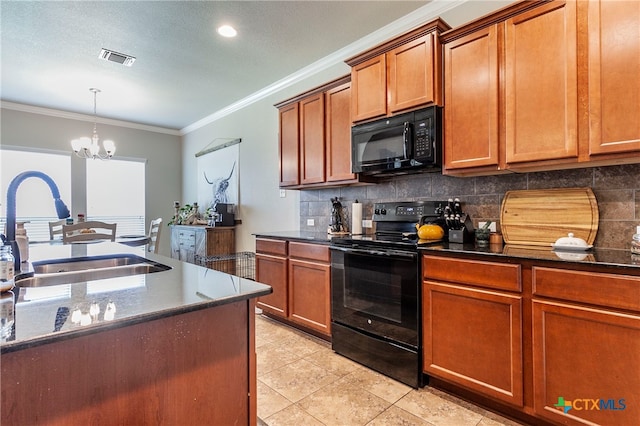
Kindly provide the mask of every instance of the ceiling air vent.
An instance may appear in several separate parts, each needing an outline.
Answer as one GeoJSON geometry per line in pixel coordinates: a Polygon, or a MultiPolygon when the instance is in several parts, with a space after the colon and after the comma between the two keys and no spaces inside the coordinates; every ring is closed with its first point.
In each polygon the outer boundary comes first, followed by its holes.
{"type": "Polygon", "coordinates": [[[136,58],[129,55],[124,54],[102,48],[98,58],[105,60],[118,63],[129,67],[132,66],[136,59],[136,58]]]}

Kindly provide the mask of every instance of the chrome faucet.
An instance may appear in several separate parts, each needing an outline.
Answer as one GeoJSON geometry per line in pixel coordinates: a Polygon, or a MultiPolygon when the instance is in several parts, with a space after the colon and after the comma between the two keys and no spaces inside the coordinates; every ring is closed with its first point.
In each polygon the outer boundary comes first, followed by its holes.
{"type": "Polygon", "coordinates": [[[32,177],[38,177],[48,184],[54,199],[56,211],[59,219],[63,219],[69,217],[70,213],[68,208],[60,198],[60,193],[58,188],[53,179],[44,173],[36,171],[26,171],[17,175],[10,183],[7,190],[6,231],[6,240],[10,244],[15,261],[14,266],[16,273],[21,271],[20,267],[21,263],[19,248],[15,240],[16,224],[16,195],[19,185],[26,179],[32,177]]]}

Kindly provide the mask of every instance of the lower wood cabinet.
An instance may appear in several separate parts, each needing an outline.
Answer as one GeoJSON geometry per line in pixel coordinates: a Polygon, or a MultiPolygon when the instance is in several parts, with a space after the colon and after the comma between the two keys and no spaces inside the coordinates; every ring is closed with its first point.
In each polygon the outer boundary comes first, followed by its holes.
{"type": "Polygon", "coordinates": [[[535,413],[540,416],[556,422],[575,425],[636,425],[640,419],[640,277],[635,276],[566,270],[544,267],[533,267],[533,380],[535,413]]]}
{"type": "MultiPolygon", "coordinates": [[[[499,271],[503,266],[495,263],[448,259],[425,256],[423,262],[423,347],[423,370],[428,374],[455,383],[516,406],[523,406],[522,298],[520,294],[472,287],[463,284],[434,281],[433,277],[450,276],[452,280],[464,280],[465,271],[469,273],[475,269],[481,278],[483,271],[499,271]],[[460,274],[452,274],[452,271],[464,271],[460,274]]],[[[518,272],[517,265],[506,265],[505,273],[518,272]]],[[[519,277],[513,273],[513,288],[519,288],[519,277]]],[[[493,283],[487,275],[487,281],[469,279],[489,286],[493,283]]]]}
{"type": "Polygon", "coordinates": [[[504,262],[477,256],[425,254],[423,258],[423,369],[436,383],[490,408],[532,424],[593,425],[637,425],[640,418],[640,272],[635,268],[611,267],[578,263],[524,259],[504,257],[504,262]]]}
{"type": "Polygon", "coordinates": [[[330,337],[331,333],[330,326],[331,322],[330,313],[330,254],[328,245],[259,238],[256,241],[256,280],[272,286],[273,293],[258,299],[257,305],[266,313],[308,330],[316,332],[325,337],[330,337]]]}

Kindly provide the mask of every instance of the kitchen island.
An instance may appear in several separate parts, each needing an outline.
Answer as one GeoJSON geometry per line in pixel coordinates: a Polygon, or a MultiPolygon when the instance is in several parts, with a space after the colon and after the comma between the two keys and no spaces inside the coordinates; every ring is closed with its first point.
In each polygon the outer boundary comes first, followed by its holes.
{"type": "MultiPolygon", "coordinates": [[[[94,244],[32,244],[30,261],[121,255],[135,255],[171,268],[165,271],[97,280],[88,280],[45,287],[17,287],[13,289],[14,327],[10,335],[1,345],[2,409],[0,422],[4,425],[55,424],[256,424],[256,379],[254,321],[254,298],[272,292],[269,286],[119,244],[106,242],[94,244]]],[[[10,293],[4,293],[3,305],[10,293]]]]}

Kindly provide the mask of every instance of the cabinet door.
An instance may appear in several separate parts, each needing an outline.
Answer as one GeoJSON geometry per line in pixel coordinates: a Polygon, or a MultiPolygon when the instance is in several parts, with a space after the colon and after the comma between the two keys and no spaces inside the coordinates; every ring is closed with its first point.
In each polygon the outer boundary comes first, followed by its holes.
{"type": "Polygon", "coordinates": [[[398,47],[387,53],[387,86],[389,103],[388,107],[389,113],[394,113],[411,108],[435,102],[434,59],[434,35],[429,34],[411,42],[398,47]]]}
{"type": "Polygon", "coordinates": [[[174,226],[172,233],[172,257],[190,263],[195,263],[195,257],[197,249],[197,236],[195,230],[179,226],[174,226]]]}
{"type": "Polygon", "coordinates": [[[299,127],[298,102],[281,108],[279,111],[279,143],[280,165],[280,186],[290,186],[299,184],[299,127]]]}
{"type": "Polygon", "coordinates": [[[625,425],[637,424],[640,417],[640,317],[559,303],[533,300],[533,361],[534,407],[537,414],[558,423],[576,425],[580,424],[625,425]]]}
{"type": "Polygon", "coordinates": [[[594,0],[589,2],[589,48],[588,52],[589,64],[589,88],[590,154],[616,153],[640,150],[640,1],[600,1],[594,0]]]}
{"type": "Polygon", "coordinates": [[[492,166],[498,169],[499,161],[499,92],[498,25],[494,25],[444,45],[444,62],[446,110],[444,116],[445,137],[444,142],[444,154],[445,170],[492,166]]]}
{"type": "Polygon", "coordinates": [[[271,294],[258,298],[257,306],[265,311],[279,316],[285,318],[287,314],[287,258],[256,254],[255,262],[256,272],[256,281],[272,286],[273,291],[271,294]]]}
{"type": "Polygon", "coordinates": [[[300,123],[300,147],[301,151],[300,160],[300,179],[302,184],[321,183],[325,181],[325,162],[324,157],[325,153],[324,136],[324,95],[321,93],[300,101],[299,105],[300,123]]]}
{"type": "Polygon", "coordinates": [[[351,115],[350,111],[351,103],[351,85],[348,83],[326,91],[325,101],[325,125],[326,129],[325,133],[326,151],[326,181],[329,182],[355,180],[356,176],[351,171],[351,115]]]}
{"type": "Polygon", "coordinates": [[[330,336],[330,298],[330,266],[326,264],[289,259],[289,318],[293,321],[330,336]]]}
{"type": "Polygon", "coordinates": [[[426,373],[463,386],[481,393],[517,406],[523,406],[523,360],[522,337],[522,298],[516,295],[444,284],[425,280],[423,287],[423,342],[424,346],[423,369],[426,373]]]}
{"type": "Polygon", "coordinates": [[[561,159],[577,159],[577,64],[576,7],[575,0],[567,0],[548,3],[510,19],[505,24],[506,155],[506,163],[561,159]]]}
{"type": "Polygon", "coordinates": [[[386,107],[387,103],[386,70],[386,56],[383,54],[366,61],[353,67],[351,72],[352,96],[352,120],[353,122],[386,115],[387,111],[386,107]]]}

